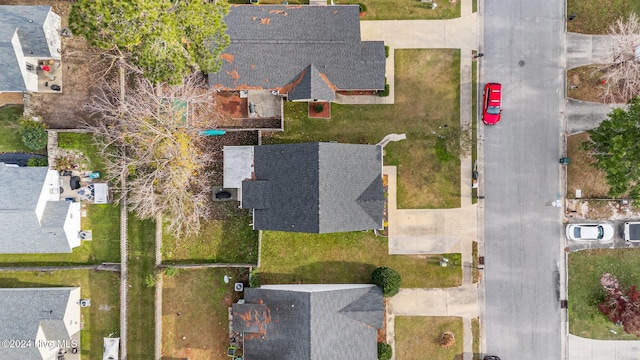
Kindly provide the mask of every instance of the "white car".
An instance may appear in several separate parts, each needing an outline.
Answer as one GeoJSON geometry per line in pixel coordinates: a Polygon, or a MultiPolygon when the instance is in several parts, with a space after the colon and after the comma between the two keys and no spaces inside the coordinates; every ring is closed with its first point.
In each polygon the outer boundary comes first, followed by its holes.
{"type": "Polygon", "coordinates": [[[567,238],[571,240],[584,241],[609,241],[613,238],[614,234],[614,230],[611,224],[569,224],[566,228],[566,234],[567,238]]]}

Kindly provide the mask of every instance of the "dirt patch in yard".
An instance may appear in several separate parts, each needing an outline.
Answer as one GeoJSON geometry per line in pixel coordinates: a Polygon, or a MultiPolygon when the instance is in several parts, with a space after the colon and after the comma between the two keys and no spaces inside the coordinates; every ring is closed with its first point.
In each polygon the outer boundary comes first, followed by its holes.
{"type": "Polygon", "coordinates": [[[606,180],[606,173],[598,169],[593,166],[596,160],[582,147],[582,143],[589,139],[589,133],[583,133],[567,137],[567,155],[572,162],[567,166],[567,198],[576,198],[576,190],[581,190],[581,198],[587,198],[599,199],[608,198],[609,186],[606,180]]]}

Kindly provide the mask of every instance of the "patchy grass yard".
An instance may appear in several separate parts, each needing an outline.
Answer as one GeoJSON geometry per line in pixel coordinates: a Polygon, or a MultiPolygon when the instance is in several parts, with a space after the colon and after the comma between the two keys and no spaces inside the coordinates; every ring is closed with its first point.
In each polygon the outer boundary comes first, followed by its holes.
{"type": "Polygon", "coordinates": [[[385,148],[385,165],[398,165],[398,208],[454,208],[460,206],[460,163],[458,158],[451,160],[440,160],[436,153],[436,141],[443,125],[450,127],[459,127],[460,111],[459,81],[460,75],[460,50],[395,50],[395,105],[348,105],[332,104],[332,116],[330,120],[308,119],[306,103],[285,102],[285,131],[264,138],[264,143],[285,143],[323,141],[337,141],[347,143],[377,143],[388,133],[407,133],[407,140],[388,144],[385,148]]]}
{"type": "Polygon", "coordinates": [[[147,286],[146,281],[147,277],[154,274],[155,262],[155,223],[148,221],[142,221],[133,215],[129,213],[128,224],[129,257],[128,278],[129,289],[128,296],[128,358],[134,360],[144,360],[154,353],[154,299],[155,291],[153,287],[147,286]]]}
{"type": "Polygon", "coordinates": [[[424,360],[427,353],[429,359],[438,360],[461,360],[463,351],[463,325],[462,318],[456,317],[408,317],[400,316],[395,318],[395,348],[397,360],[424,360]],[[455,337],[455,343],[452,347],[446,348],[442,347],[438,342],[442,333],[448,331],[453,332],[455,337]]]}
{"type": "Polygon", "coordinates": [[[610,322],[607,317],[599,312],[597,306],[605,299],[605,293],[599,281],[602,274],[607,272],[617,277],[623,290],[627,290],[631,285],[640,286],[640,273],[637,266],[640,262],[640,252],[635,249],[594,249],[580,251],[569,254],[568,268],[569,280],[569,295],[568,299],[569,309],[569,330],[572,334],[588,338],[607,340],[639,340],[636,336],[624,333],[623,327],[610,322]],[[615,331],[617,334],[612,333],[611,330],[615,331]]]}
{"type": "Polygon", "coordinates": [[[634,12],[640,16],[640,2],[627,0],[567,0],[567,15],[573,14],[577,15],[575,19],[567,22],[567,31],[574,32],[592,34],[604,34],[608,33],[608,27],[617,19],[621,17],[628,18],[629,14],[634,12]]]}
{"type": "Polygon", "coordinates": [[[162,322],[163,329],[162,350],[163,358],[180,359],[188,358],[195,360],[226,359],[226,350],[229,345],[228,320],[228,307],[239,299],[241,293],[233,291],[233,282],[247,282],[248,276],[247,269],[218,269],[181,270],[173,276],[164,275],[163,294],[163,311],[162,322]],[[226,274],[233,279],[226,285],[223,280],[226,274]]]}
{"type": "Polygon", "coordinates": [[[58,135],[58,146],[63,149],[74,150],[80,151],[85,157],[83,167],[92,171],[98,171],[102,173],[104,178],[105,165],[99,154],[98,149],[94,144],[92,134],[86,133],[80,133],[60,132],[58,135]]]}
{"type": "Polygon", "coordinates": [[[175,237],[169,234],[163,235],[163,260],[167,263],[257,263],[258,243],[258,232],[253,230],[250,224],[252,220],[247,210],[238,209],[237,202],[220,202],[213,205],[218,208],[215,212],[220,214],[221,219],[211,219],[203,227],[198,234],[188,237],[175,237]]]}
{"type": "Polygon", "coordinates": [[[119,273],[72,270],[67,270],[46,273],[26,271],[22,272],[0,272],[0,287],[7,288],[60,287],[81,287],[81,297],[91,299],[91,306],[81,310],[85,330],[81,330],[81,354],[83,359],[101,360],[103,352],[103,338],[110,335],[119,336],[119,273]]]}
{"type": "MultiPolygon", "coordinates": [[[[362,20],[413,20],[418,19],[422,20],[437,19],[450,19],[460,17],[461,15],[460,1],[437,1],[437,7],[434,11],[426,4],[416,0],[398,0],[394,1],[382,0],[334,0],[335,5],[354,4],[363,3],[366,7],[366,11],[362,17],[362,20]]],[[[331,0],[326,2],[331,5],[331,0]]]]}
{"type": "MultiPolygon", "coordinates": [[[[262,257],[259,277],[262,284],[299,283],[370,283],[373,270],[380,266],[389,266],[399,271],[402,276],[402,287],[407,288],[451,287],[461,285],[462,273],[461,266],[440,267],[439,263],[441,256],[431,255],[418,256],[404,255],[389,255],[387,238],[377,237],[371,232],[353,232],[330,234],[311,234],[265,231],[262,238],[262,257]]],[[[460,254],[449,254],[450,264],[461,265],[460,254]]]]}
{"type": "Polygon", "coordinates": [[[567,156],[571,159],[571,163],[567,167],[567,198],[574,198],[576,189],[582,189],[582,198],[608,198],[609,185],[606,180],[606,173],[592,166],[595,160],[582,147],[582,143],[590,137],[587,132],[567,137],[567,156]]]}
{"type": "Polygon", "coordinates": [[[0,153],[5,152],[24,152],[31,153],[32,151],[24,145],[18,132],[18,127],[17,127],[19,120],[22,116],[23,108],[22,106],[5,106],[0,109],[0,153]]]}
{"type": "Polygon", "coordinates": [[[20,265],[24,266],[29,265],[62,265],[85,264],[96,264],[104,262],[119,262],[120,258],[120,236],[119,231],[120,217],[119,212],[121,207],[114,205],[91,205],[86,205],[87,217],[82,217],[82,229],[89,229],[93,230],[93,240],[89,241],[83,241],[81,246],[74,249],[72,253],[68,254],[0,254],[0,262],[5,266],[20,265]]]}

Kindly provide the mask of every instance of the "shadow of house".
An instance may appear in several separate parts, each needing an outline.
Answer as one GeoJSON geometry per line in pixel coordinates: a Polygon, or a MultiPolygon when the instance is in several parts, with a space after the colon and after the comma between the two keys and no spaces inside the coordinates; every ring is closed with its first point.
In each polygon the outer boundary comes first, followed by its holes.
{"type": "Polygon", "coordinates": [[[246,288],[244,304],[234,304],[232,308],[233,322],[233,330],[243,334],[243,358],[247,360],[275,360],[292,359],[299,360],[332,359],[370,360],[377,358],[377,330],[382,328],[384,319],[384,301],[381,290],[376,285],[323,285],[266,285],[259,288],[246,288]]]}
{"type": "Polygon", "coordinates": [[[385,69],[386,59],[383,41],[361,41],[359,10],[359,5],[321,6],[250,5],[233,5],[224,19],[231,42],[222,57],[222,67],[220,71],[208,74],[209,87],[220,90],[271,90],[291,101],[334,101],[337,91],[368,91],[385,90],[385,69]]]}
{"type": "Polygon", "coordinates": [[[253,229],[258,230],[269,230],[314,233],[326,233],[382,229],[385,199],[382,181],[382,147],[375,145],[324,143],[302,143],[273,145],[224,147],[224,188],[237,188],[241,208],[253,209],[253,229]]]}

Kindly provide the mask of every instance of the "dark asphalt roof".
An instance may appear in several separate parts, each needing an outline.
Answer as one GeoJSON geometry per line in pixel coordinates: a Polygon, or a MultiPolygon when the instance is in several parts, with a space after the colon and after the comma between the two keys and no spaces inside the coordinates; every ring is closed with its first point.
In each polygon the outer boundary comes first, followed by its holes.
{"type": "Polygon", "coordinates": [[[232,7],[225,19],[231,41],[223,56],[223,67],[218,73],[209,73],[209,85],[216,88],[233,89],[278,89],[282,94],[289,93],[289,100],[305,100],[310,99],[333,100],[335,90],[384,90],[386,60],[383,41],[360,41],[359,7],[355,5],[325,6],[237,5],[232,7]]]}
{"type": "Polygon", "coordinates": [[[324,233],[378,229],[382,228],[385,198],[382,180],[382,149],[376,145],[325,143],[303,143],[254,146],[254,179],[242,181],[242,208],[254,209],[254,229],[317,233],[324,233]]]}
{"type": "Polygon", "coordinates": [[[377,329],[382,328],[384,317],[384,302],[381,290],[375,285],[291,285],[279,286],[275,285],[268,288],[245,288],[245,304],[233,304],[233,329],[250,329],[244,332],[244,355],[247,360],[321,360],[334,359],[369,360],[377,358],[377,329]]]}

